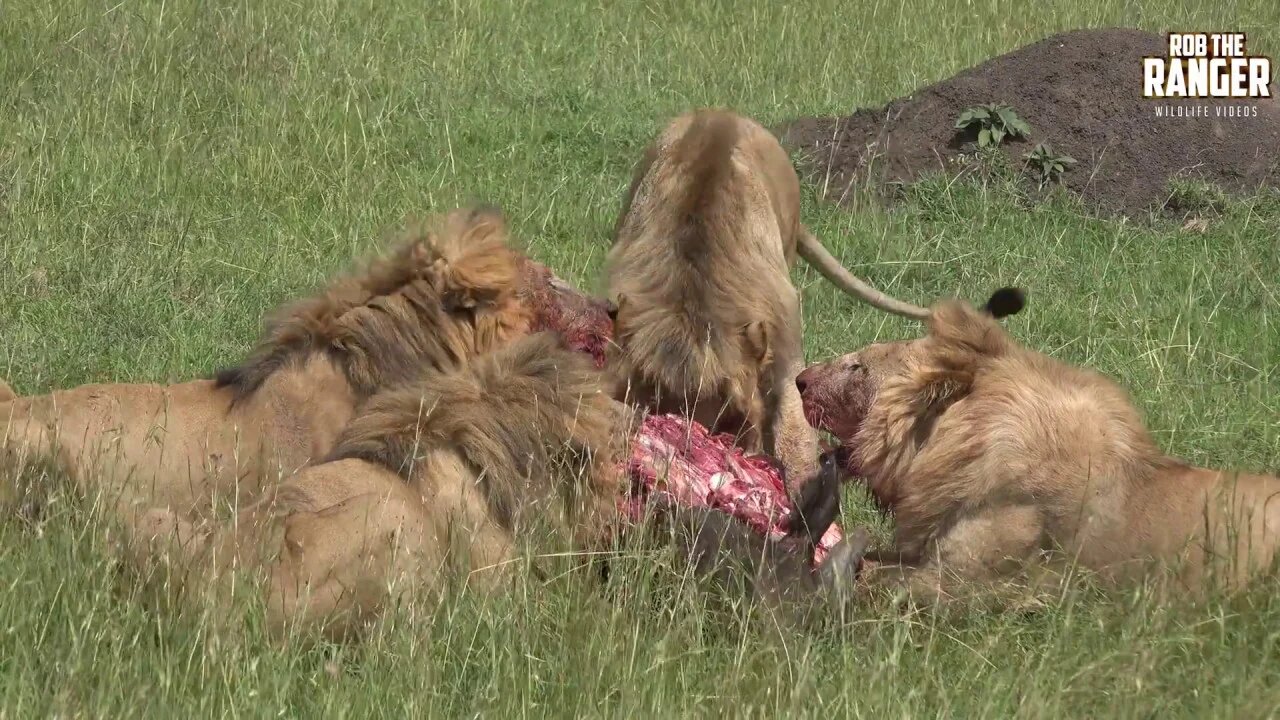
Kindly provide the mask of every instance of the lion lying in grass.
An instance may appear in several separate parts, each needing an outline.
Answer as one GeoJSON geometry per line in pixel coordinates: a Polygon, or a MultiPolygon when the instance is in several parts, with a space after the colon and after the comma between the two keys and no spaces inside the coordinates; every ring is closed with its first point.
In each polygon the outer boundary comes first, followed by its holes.
{"type": "MultiPolygon", "coordinates": [[[[209,379],[171,385],[133,384],[90,385],[40,396],[0,400],[0,470],[20,478],[19,467],[38,462],[68,476],[82,494],[100,493],[119,509],[161,506],[183,513],[205,514],[220,501],[240,506],[268,483],[328,454],[358,404],[383,387],[417,377],[423,368],[450,368],[471,357],[491,351],[528,332],[532,313],[517,297],[521,256],[507,247],[505,225],[497,211],[457,210],[434,219],[385,258],[372,261],[362,272],[335,280],[320,293],[285,306],[268,321],[263,337],[244,362],[209,379]]],[[[3,493],[21,494],[21,489],[6,481],[3,493]]]]}
{"type": "Polygon", "coordinates": [[[880,505],[893,513],[896,525],[893,550],[866,557],[899,563],[897,568],[880,567],[875,575],[895,577],[927,596],[945,597],[961,587],[956,581],[990,580],[1028,569],[1075,565],[1097,573],[1105,582],[1132,579],[1163,565],[1187,588],[1198,592],[1215,583],[1234,589],[1272,565],[1280,535],[1280,478],[1192,467],[1159,451],[1124,389],[1099,373],[1069,365],[1017,344],[992,316],[957,300],[934,306],[924,339],[876,344],[804,371],[797,379],[811,423],[836,435],[848,473],[862,478],[880,505]]]}
{"type": "Polygon", "coordinates": [[[623,490],[620,484],[630,411],[604,394],[600,376],[586,353],[567,350],[553,333],[537,333],[452,371],[428,371],[416,380],[374,396],[347,426],[326,461],[303,469],[239,514],[235,523],[193,524],[166,509],[145,514],[140,537],[161,543],[137,547],[146,563],[153,552],[167,559],[187,587],[206,588],[232,566],[266,570],[269,623],[278,632],[289,626],[324,626],[330,636],[345,636],[379,613],[399,592],[439,586],[446,571],[470,573],[470,584],[491,589],[513,568],[518,546],[540,536],[561,549],[599,547],[610,537],[623,490]]]}

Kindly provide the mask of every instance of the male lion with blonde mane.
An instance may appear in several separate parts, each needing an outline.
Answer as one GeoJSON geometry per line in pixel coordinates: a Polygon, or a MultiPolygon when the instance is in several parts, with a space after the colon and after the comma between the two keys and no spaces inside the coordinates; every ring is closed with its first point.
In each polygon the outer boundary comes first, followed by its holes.
{"type": "MultiPolygon", "coordinates": [[[[174,384],[100,384],[0,402],[0,470],[19,479],[21,466],[38,462],[68,476],[82,494],[100,493],[127,517],[130,508],[159,506],[199,517],[222,502],[240,506],[270,482],[328,454],[358,405],[381,388],[417,377],[423,368],[452,368],[467,359],[494,350],[530,330],[530,311],[517,299],[521,257],[507,247],[505,225],[498,211],[463,209],[438,216],[404,240],[390,256],[372,261],[362,272],[337,279],[319,293],[281,308],[267,323],[262,338],[244,362],[209,379],[174,384]]],[[[22,489],[7,481],[3,493],[21,494],[22,489]]]]}
{"type": "Polygon", "coordinates": [[[1212,586],[1237,588],[1272,564],[1280,534],[1280,478],[1197,468],[1160,451],[1124,389],[1093,370],[1072,366],[1017,344],[996,320],[1023,301],[1004,290],[993,296],[985,313],[958,299],[935,304],[922,339],[876,344],[804,371],[797,380],[810,421],[840,439],[839,455],[849,473],[862,478],[879,504],[893,514],[896,526],[892,550],[866,557],[899,564],[870,574],[901,581],[926,597],[943,598],[962,587],[957,581],[1007,578],[1025,570],[1079,566],[1110,582],[1133,579],[1153,570],[1170,569],[1183,586],[1197,592],[1212,586]]]}

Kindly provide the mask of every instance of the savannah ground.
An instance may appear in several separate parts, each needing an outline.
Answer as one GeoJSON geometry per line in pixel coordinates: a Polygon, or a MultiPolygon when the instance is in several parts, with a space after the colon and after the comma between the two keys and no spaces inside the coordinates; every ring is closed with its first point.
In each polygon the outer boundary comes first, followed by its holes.
{"type": "MultiPolygon", "coordinates": [[[[480,199],[500,205],[534,256],[593,290],[618,202],[643,143],[668,116],[699,105],[728,105],[769,123],[875,105],[1055,31],[1094,26],[1245,31],[1252,51],[1276,56],[1280,6],[1269,0],[1178,3],[1104,0],[901,3],[689,3],[453,2],[137,3],[29,1],[0,4],[0,370],[24,394],[88,382],[177,380],[204,374],[246,352],[266,309],[315,285],[369,249],[406,215],[480,199]]],[[[66,499],[34,525],[10,516],[0,521],[0,716],[324,716],[328,717],[753,716],[1268,716],[1280,711],[1280,585],[1265,581],[1245,596],[1195,606],[1158,603],[1142,590],[1104,595],[1081,585],[1032,612],[972,612],[952,617],[870,610],[833,635],[772,641],[706,614],[695,599],[664,603],[639,571],[608,597],[577,579],[537,585],[492,604],[461,596],[396,612],[364,644],[276,647],[265,640],[250,605],[244,622],[215,628],[200,615],[145,611],[114,565],[90,509],[66,499]]],[[[891,213],[862,202],[853,213],[806,200],[805,218],[844,262],[896,296],[916,301],[956,294],[978,300],[1003,283],[1030,288],[1030,306],[1008,326],[1033,347],[1110,372],[1131,388],[1163,446],[1198,463],[1275,470],[1280,466],[1280,197],[1275,192],[1233,202],[1200,233],[1179,231],[1179,221],[1097,221],[1064,197],[1026,210],[998,179],[984,183],[925,182],[891,213]]],[[[802,267],[808,360],[916,331],[913,325],[857,305],[802,267]]],[[[847,490],[846,525],[873,517],[858,492],[847,490]]]]}

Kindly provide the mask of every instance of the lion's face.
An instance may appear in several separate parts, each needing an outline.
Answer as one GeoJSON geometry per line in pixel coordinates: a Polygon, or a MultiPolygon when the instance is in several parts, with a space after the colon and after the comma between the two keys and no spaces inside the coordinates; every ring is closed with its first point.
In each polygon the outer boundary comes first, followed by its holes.
{"type": "Polygon", "coordinates": [[[906,371],[913,355],[918,351],[920,340],[910,340],[874,344],[824,363],[815,364],[807,368],[797,376],[796,383],[801,395],[806,419],[814,428],[831,433],[839,443],[844,464],[848,465],[850,459],[848,451],[852,448],[855,437],[872,408],[885,379],[906,371]]]}

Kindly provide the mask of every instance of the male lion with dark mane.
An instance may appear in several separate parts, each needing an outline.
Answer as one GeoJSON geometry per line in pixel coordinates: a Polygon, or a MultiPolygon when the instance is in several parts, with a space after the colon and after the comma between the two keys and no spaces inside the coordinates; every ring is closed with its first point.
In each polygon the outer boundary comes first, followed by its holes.
{"type": "MultiPolygon", "coordinates": [[[[220,501],[242,505],[266,484],[328,454],[358,405],[381,388],[418,377],[423,368],[452,368],[472,357],[492,351],[529,331],[532,313],[518,298],[521,256],[507,247],[505,225],[498,211],[462,209],[439,216],[412,233],[387,257],[373,261],[361,272],[334,280],[320,293],[284,306],[268,320],[263,336],[245,361],[213,378],[165,386],[153,384],[100,384],[0,402],[0,471],[20,477],[19,466],[41,462],[70,477],[81,493],[99,492],[124,513],[134,507],[167,507],[182,514],[204,515],[220,501]]],[[[8,481],[3,493],[21,491],[8,481]]]]}
{"type": "Polygon", "coordinates": [[[511,572],[518,548],[541,538],[564,550],[600,547],[611,537],[618,513],[631,412],[605,394],[602,379],[587,353],[565,349],[562,339],[551,333],[537,333],[455,369],[424,372],[418,379],[375,395],[358,411],[325,461],[305,468],[241,511],[233,523],[192,523],[165,509],[145,514],[139,539],[160,543],[139,545],[142,564],[161,556],[179,571],[179,586],[205,592],[230,567],[266,569],[268,618],[276,633],[288,627],[322,626],[331,637],[354,633],[400,593],[439,586],[446,571],[460,572],[481,590],[494,587],[511,572]]]}
{"type": "Polygon", "coordinates": [[[1100,373],[1067,364],[1017,344],[997,321],[998,312],[983,312],[953,299],[934,306],[922,339],[877,344],[805,370],[797,379],[809,421],[839,438],[838,454],[849,474],[862,478],[881,507],[892,512],[896,525],[893,549],[866,557],[898,564],[870,574],[899,580],[928,597],[947,597],[965,580],[991,580],[1029,570],[1076,565],[1114,583],[1164,568],[1192,592],[1212,586],[1237,588],[1273,564],[1280,532],[1280,478],[1197,468],[1160,451],[1124,389],[1100,373]]]}

